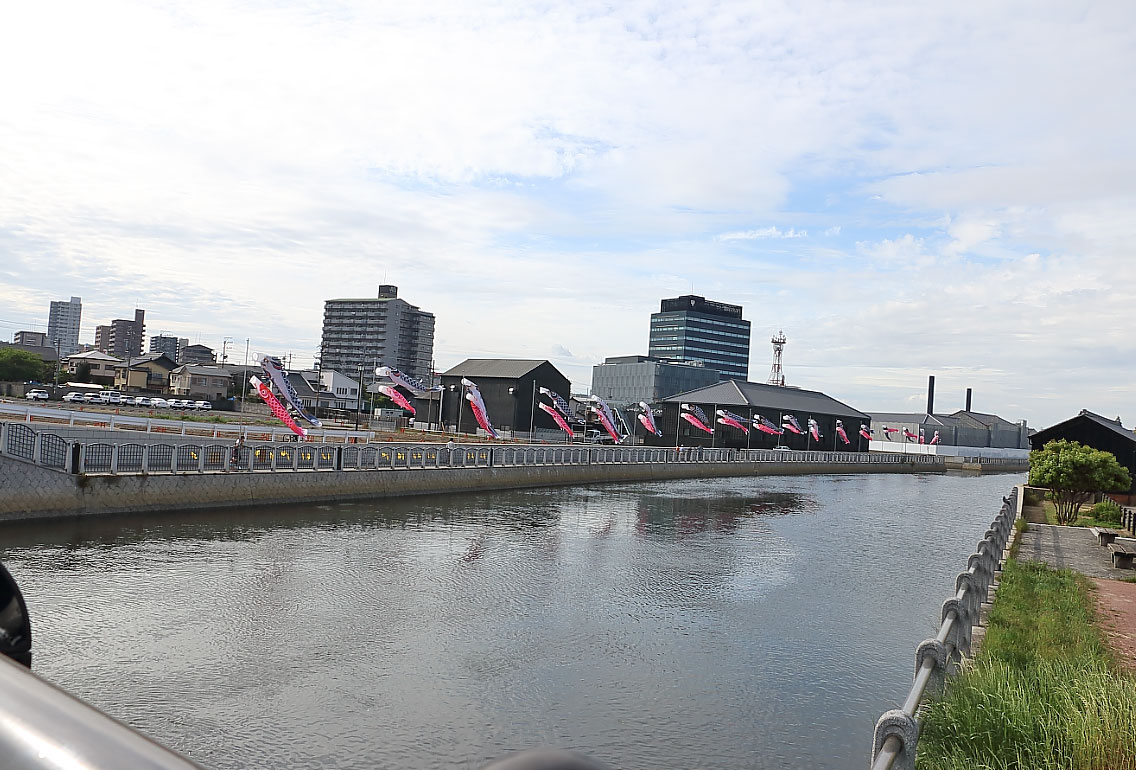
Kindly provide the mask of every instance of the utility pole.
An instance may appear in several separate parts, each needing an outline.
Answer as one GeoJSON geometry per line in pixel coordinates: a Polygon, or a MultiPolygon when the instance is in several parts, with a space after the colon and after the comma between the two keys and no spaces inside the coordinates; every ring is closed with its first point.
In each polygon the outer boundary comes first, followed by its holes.
{"type": "Polygon", "coordinates": [[[227,361],[227,350],[232,341],[232,337],[223,337],[222,359],[221,364],[224,365],[227,361]]]}
{"type": "Polygon", "coordinates": [[[248,379],[249,381],[248,368],[249,350],[250,338],[246,338],[246,350],[241,392],[241,412],[243,416],[245,405],[245,399],[248,387],[248,379]]]}

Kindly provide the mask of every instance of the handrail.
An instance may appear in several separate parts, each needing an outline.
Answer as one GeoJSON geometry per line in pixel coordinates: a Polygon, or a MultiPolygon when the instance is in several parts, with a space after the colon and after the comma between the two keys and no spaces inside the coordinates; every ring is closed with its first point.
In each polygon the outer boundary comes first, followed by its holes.
{"type": "Polygon", "coordinates": [[[289,472],[466,468],[632,464],[671,464],[742,463],[754,465],[780,465],[812,463],[843,467],[903,465],[938,469],[946,466],[942,456],[803,450],[747,450],[730,448],[519,444],[492,445],[481,443],[472,444],[408,443],[319,444],[253,440],[240,447],[203,437],[201,443],[162,443],[161,437],[144,443],[131,436],[124,441],[65,439],[53,433],[37,430],[24,423],[0,423],[0,455],[17,458],[47,468],[75,474],[169,474],[227,472],[289,472]]]}
{"type": "Polygon", "coordinates": [[[1001,510],[968,562],[968,569],[957,576],[955,595],[943,602],[941,627],[935,638],[923,641],[917,648],[915,673],[912,687],[900,708],[885,712],[877,722],[873,744],[871,770],[914,770],[919,727],[917,716],[921,702],[928,689],[941,687],[945,677],[970,651],[972,627],[978,623],[980,610],[999,569],[1015,522],[1021,511],[1020,486],[1015,486],[1009,497],[1004,498],[1001,510]]]}
{"type": "Polygon", "coordinates": [[[13,770],[41,770],[46,767],[79,768],[86,770],[203,770],[198,765],[60,689],[4,656],[0,657],[0,751],[4,767],[13,770]]]}

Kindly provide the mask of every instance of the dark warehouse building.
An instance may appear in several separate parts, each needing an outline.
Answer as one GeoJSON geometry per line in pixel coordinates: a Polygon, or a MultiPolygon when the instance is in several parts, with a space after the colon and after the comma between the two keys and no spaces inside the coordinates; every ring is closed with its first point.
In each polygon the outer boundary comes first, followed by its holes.
{"type": "Polygon", "coordinates": [[[535,429],[559,430],[553,419],[537,406],[541,397],[538,389],[545,387],[567,399],[570,395],[570,381],[547,360],[483,359],[468,359],[441,374],[441,382],[444,389],[442,409],[446,429],[453,432],[458,426],[463,433],[477,433],[478,426],[468,401],[464,398],[462,378],[467,378],[476,384],[485,402],[489,418],[495,430],[510,433],[531,431],[535,422],[535,429]]]}
{"type": "Polygon", "coordinates": [[[870,416],[820,392],[733,380],[729,380],[666,398],[662,402],[662,415],[656,418],[663,437],[648,435],[644,443],[657,446],[692,446],[770,449],[780,445],[796,450],[807,450],[867,452],[869,443],[858,434],[862,424],[870,428],[870,416]],[[737,428],[715,423],[713,435],[701,431],[680,418],[681,406],[685,403],[699,406],[712,421],[717,410],[727,410],[751,422],[755,415],[761,415],[779,427],[787,415],[794,415],[805,433],[799,436],[787,430],[780,436],[761,432],[751,428],[748,435],[737,428]],[[808,418],[816,420],[822,437],[818,443],[808,433],[808,418]],[[850,443],[846,444],[837,436],[836,420],[841,421],[850,443]]]}

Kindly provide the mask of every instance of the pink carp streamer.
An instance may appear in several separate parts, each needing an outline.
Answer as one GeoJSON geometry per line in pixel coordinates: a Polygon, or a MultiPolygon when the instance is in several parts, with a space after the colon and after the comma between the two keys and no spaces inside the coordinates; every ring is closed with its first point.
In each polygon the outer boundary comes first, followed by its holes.
{"type": "Polygon", "coordinates": [[[681,411],[681,418],[693,426],[707,433],[713,434],[713,429],[707,426],[708,419],[702,409],[696,405],[682,403],[680,408],[685,411],[681,411]]]}
{"type": "Polygon", "coordinates": [[[650,406],[644,402],[640,402],[639,405],[642,410],[637,416],[641,424],[651,433],[659,437],[663,435],[662,431],[658,428],[654,420],[654,413],[650,406]]]}
{"type": "Polygon", "coordinates": [[[589,398],[593,404],[591,408],[595,413],[613,441],[618,444],[622,441],[622,437],[616,429],[614,424],[615,418],[610,408],[604,400],[594,395],[589,398]]]}
{"type": "Polygon", "coordinates": [[[471,408],[477,421],[489,438],[494,439],[500,438],[492,426],[488,416],[486,406],[478,388],[473,381],[463,378],[461,384],[467,388],[466,399],[470,402],[471,408]]]}
{"type": "Polygon", "coordinates": [[[273,415],[279,419],[295,434],[302,437],[306,436],[307,432],[295,422],[284,406],[274,395],[268,385],[253,375],[249,381],[252,386],[256,389],[258,394],[269,408],[273,415]]]}
{"type": "Polygon", "coordinates": [[[870,430],[867,425],[862,423],[859,432],[861,436],[870,441],[872,440],[872,436],[870,430]]]}
{"type": "Polygon", "coordinates": [[[836,432],[843,442],[846,445],[850,444],[850,440],[848,438],[842,423],[842,421],[838,420],[836,422],[836,432]]]}
{"type": "Polygon", "coordinates": [[[552,400],[555,407],[565,418],[571,417],[571,411],[568,403],[557,393],[543,386],[538,389],[540,393],[547,396],[552,400]]]}
{"type": "Polygon", "coordinates": [[[744,423],[744,418],[731,412],[724,410],[718,410],[716,413],[718,417],[718,423],[730,426],[739,429],[748,436],[748,428],[744,423]]]}
{"type": "MultiPolygon", "coordinates": [[[[259,363],[271,382],[292,408],[304,419],[317,428],[322,427],[322,423],[303,408],[301,400],[298,394],[287,378],[288,374],[281,360],[275,356],[261,355],[259,359],[259,363]]],[[[318,391],[321,386],[317,383],[316,390],[318,391]]]]}
{"type": "Polygon", "coordinates": [[[538,403],[539,408],[549,414],[557,424],[570,438],[574,438],[575,434],[564,417],[557,409],[542,402],[538,403]]]}
{"type": "Polygon", "coordinates": [[[804,433],[794,415],[790,414],[788,415],[782,415],[782,427],[794,433],[799,435],[804,433]]]}
{"type": "Polygon", "coordinates": [[[808,421],[809,431],[814,441],[820,442],[821,438],[821,434],[819,432],[819,425],[813,418],[809,418],[808,421]]]}
{"type": "Polygon", "coordinates": [[[389,378],[394,384],[401,386],[414,393],[431,392],[437,392],[442,390],[442,386],[429,387],[417,379],[394,368],[385,366],[381,366],[375,369],[376,376],[389,378]]]}
{"type": "Polygon", "coordinates": [[[933,437],[929,443],[931,445],[935,445],[939,443],[940,439],[940,435],[938,429],[934,433],[933,437]]]}
{"type": "Polygon", "coordinates": [[[384,385],[379,385],[377,389],[381,393],[389,397],[395,403],[405,410],[409,411],[412,415],[416,415],[416,410],[410,403],[402,393],[392,386],[384,385]]]}
{"type": "Polygon", "coordinates": [[[761,415],[755,415],[753,424],[758,430],[771,435],[781,435],[785,432],[778,428],[773,422],[761,415]]]}

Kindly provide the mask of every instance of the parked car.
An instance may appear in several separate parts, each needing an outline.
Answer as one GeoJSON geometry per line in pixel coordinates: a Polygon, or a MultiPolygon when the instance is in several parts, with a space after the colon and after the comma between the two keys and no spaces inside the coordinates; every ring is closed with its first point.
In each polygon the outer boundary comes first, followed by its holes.
{"type": "Polygon", "coordinates": [[[92,404],[107,404],[108,402],[102,392],[89,393],[85,402],[92,404]]]}
{"type": "Polygon", "coordinates": [[[201,410],[211,410],[212,406],[210,402],[201,400],[197,400],[199,401],[194,402],[194,408],[201,410]]]}
{"type": "Polygon", "coordinates": [[[31,400],[49,400],[49,395],[46,391],[39,389],[32,389],[25,394],[25,398],[31,400]]]}
{"type": "Polygon", "coordinates": [[[166,409],[170,408],[170,402],[160,397],[153,397],[149,399],[149,407],[154,408],[166,409]]]}
{"type": "Polygon", "coordinates": [[[134,405],[141,407],[151,406],[151,398],[143,396],[139,396],[134,398],[134,405]]]}
{"type": "Polygon", "coordinates": [[[63,396],[62,400],[68,402],[85,402],[87,398],[87,394],[78,392],[69,392],[63,396]]]}
{"type": "Polygon", "coordinates": [[[115,391],[102,391],[101,395],[103,403],[112,404],[122,404],[122,393],[115,391]]]}

